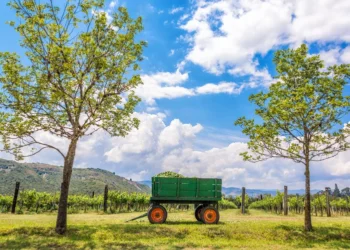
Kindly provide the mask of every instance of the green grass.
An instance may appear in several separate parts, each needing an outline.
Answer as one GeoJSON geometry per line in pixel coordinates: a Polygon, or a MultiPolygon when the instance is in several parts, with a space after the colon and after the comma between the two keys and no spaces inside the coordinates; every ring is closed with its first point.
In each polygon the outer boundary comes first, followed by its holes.
{"type": "Polygon", "coordinates": [[[287,217],[269,214],[258,211],[250,211],[250,215],[240,215],[237,210],[221,211],[221,219],[219,225],[206,225],[196,222],[192,212],[169,212],[167,224],[159,225],[151,225],[146,218],[127,223],[124,222],[142,213],[130,213],[109,215],[97,214],[69,214],[69,230],[65,236],[57,236],[53,230],[56,216],[52,214],[30,215],[20,215],[0,214],[0,249],[143,249],[268,249],[350,249],[350,217],[313,217],[314,231],[306,234],[303,230],[303,217],[298,215],[291,215],[287,217]]]}

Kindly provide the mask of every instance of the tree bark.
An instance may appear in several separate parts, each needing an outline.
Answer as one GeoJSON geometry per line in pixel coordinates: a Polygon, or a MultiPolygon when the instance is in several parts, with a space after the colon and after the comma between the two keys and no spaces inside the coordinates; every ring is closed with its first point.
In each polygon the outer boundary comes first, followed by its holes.
{"type": "Polygon", "coordinates": [[[245,214],[245,187],[242,187],[242,197],[241,212],[243,214],[245,214]]]}
{"type": "Polygon", "coordinates": [[[11,213],[13,213],[14,215],[16,208],[17,202],[19,191],[20,186],[20,182],[16,182],[15,190],[13,199],[11,213]]]}
{"type": "Polygon", "coordinates": [[[288,187],[286,186],[284,186],[284,190],[283,205],[284,215],[287,216],[288,214],[288,187]]]}
{"type": "Polygon", "coordinates": [[[311,203],[310,184],[310,174],[309,161],[310,160],[306,159],[305,170],[305,208],[304,227],[306,231],[310,231],[312,230],[311,213],[311,203]]]}
{"type": "Polygon", "coordinates": [[[104,198],[104,206],[103,204],[104,208],[104,212],[106,213],[107,212],[107,208],[108,202],[107,204],[108,200],[108,185],[105,185],[104,198]]]}
{"type": "Polygon", "coordinates": [[[326,207],[327,217],[331,217],[330,201],[329,193],[329,189],[327,188],[325,188],[326,196],[326,207]]]}
{"type": "Polygon", "coordinates": [[[67,153],[67,154],[64,160],[63,176],[63,180],[61,184],[61,191],[59,203],[57,219],[56,224],[56,233],[60,234],[64,234],[66,232],[67,226],[67,208],[69,188],[72,171],[76,150],[78,139],[75,138],[71,140],[67,153]]]}

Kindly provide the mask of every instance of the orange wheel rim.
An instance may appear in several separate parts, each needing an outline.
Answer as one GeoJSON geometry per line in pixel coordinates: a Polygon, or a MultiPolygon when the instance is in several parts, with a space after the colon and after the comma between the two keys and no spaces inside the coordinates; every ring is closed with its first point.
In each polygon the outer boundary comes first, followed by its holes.
{"type": "Polygon", "coordinates": [[[204,221],[208,223],[212,223],[216,222],[217,216],[217,214],[215,210],[211,209],[207,209],[204,213],[203,218],[204,221]]]}
{"type": "Polygon", "coordinates": [[[152,221],[157,222],[162,222],[164,218],[164,211],[160,208],[155,208],[151,211],[151,215],[152,221]]]}

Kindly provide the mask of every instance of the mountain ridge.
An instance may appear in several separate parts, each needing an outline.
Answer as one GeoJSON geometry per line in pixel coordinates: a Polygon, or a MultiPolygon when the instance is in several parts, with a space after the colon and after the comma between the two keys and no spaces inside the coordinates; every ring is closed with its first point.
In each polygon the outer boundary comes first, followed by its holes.
{"type": "MultiPolygon", "coordinates": [[[[36,191],[54,193],[60,191],[60,187],[62,176],[63,167],[41,163],[21,163],[14,161],[2,159],[0,157],[0,194],[13,194],[16,181],[21,182],[20,189],[35,189],[36,191]]],[[[105,185],[108,185],[109,190],[116,190],[130,192],[137,192],[150,193],[150,189],[148,186],[134,182],[123,177],[116,175],[109,171],[97,168],[74,168],[71,179],[70,192],[72,194],[84,194],[91,195],[93,191],[96,194],[103,194],[105,185]]]]}

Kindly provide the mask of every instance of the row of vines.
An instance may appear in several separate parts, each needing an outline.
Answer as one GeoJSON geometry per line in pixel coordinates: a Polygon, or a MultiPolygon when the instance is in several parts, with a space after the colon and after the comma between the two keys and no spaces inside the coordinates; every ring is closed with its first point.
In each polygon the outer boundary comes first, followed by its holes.
{"type": "MultiPolygon", "coordinates": [[[[279,214],[283,213],[283,193],[277,192],[277,196],[264,196],[264,198],[253,202],[249,205],[249,209],[260,209],[271,212],[279,214]]],[[[350,215],[350,198],[346,196],[347,197],[331,197],[330,204],[330,209],[332,214],[337,215],[350,215]]],[[[311,206],[312,208],[312,213],[316,216],[323,216],[326,212],[327,207],[325,194],[317,194],[312,196],[311,206]]],[[[294,195],[289,195],[288,198],[288,211],[296,213],[301,215],[304,211],[304,196],[294,195]]]]}
{"type": "MultiPolygon", "coordinates": [[[[52,194],[44,192],[38,192],[34,190],[25,190],[20,192],[17,202],[17,213],[30,212],[39,213],[57,211],[59,199],[59,194],[52,194]]],[[[108,194],[107,206],[108,212],[113,213],[140,211],[146,211],[149,206],[150,195],[143,193],[131,193],[116,191],[110,191],[108,194]]],[[[70,195],[68,198],[68,210],[70,213],[87,212],[92,211],[96,212],[103,211],[104,195],[97,195],[93,197],[85,195],[70,195]]],[[[13,197],[0,195],[0,212],[5,213],[10,211],[12,205],[13,197]]],[[[223,199],[219,204],[220,209],[227,209],[238,208],[233,202],[223,199]]],[[[192,209],[192,206],[176,205],[167,205],[169,210],[175,209],[177,210],[192,209]]]]}

